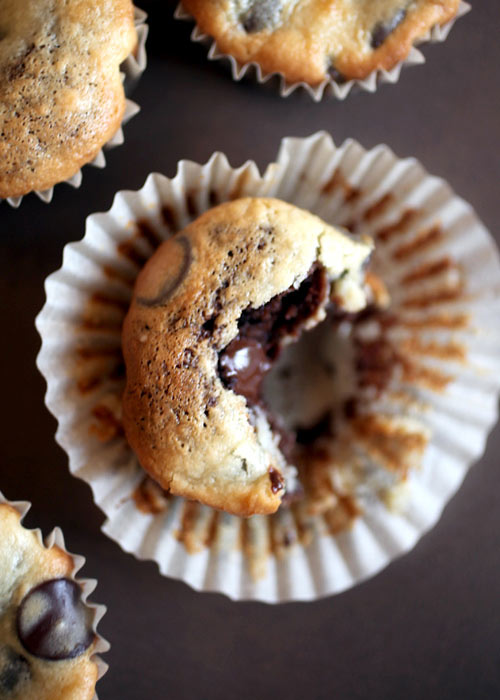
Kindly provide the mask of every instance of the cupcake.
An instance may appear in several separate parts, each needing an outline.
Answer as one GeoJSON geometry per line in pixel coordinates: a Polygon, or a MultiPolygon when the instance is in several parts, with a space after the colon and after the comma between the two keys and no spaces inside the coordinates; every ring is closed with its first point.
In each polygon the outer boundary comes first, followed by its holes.
{"type": "Polygon", "coordinates": [[[330,85],[337,97],[344,97],[355,82],[372,91],[375,86],[370,77],[379,75],[394,83],[399,74],[398,68],[404,61],[416,62],[424,59],[413,49],[414,45],[430,37],[436,40],[442,39],[454,18],[468,10],[468,6],[458,0],[386,0],[382,2],[341,0],[294,2],[286,0],[183,0],[176,11],[179,18],[193,18],[197,25],[194,39],[209,37],[214,42],[210,57],[229,56],[233,61],[233,77],[240,77],[249,65],[257,66],[260,81],[276,73],[282,77],[282,94],[286,96],[297,84],[308,86],[310,93],[319,100],[326,86],[330,85]],[[350,88],[338,89],[348,83],[350,88]]]}
{"type": "Polygon", "coordinates": [[[76,580],[74,576],[83,563],[80,557],[75,558],[66,551],[60,531],[54,531],[44,544],[38,531],[26,530],[21,524],[22,517],[28,508],[27,504],[11,504],[0,494],[0,638],[0,696],[8,700],[54,700],[90,700],[95,697],[95,683],[105,670],[105,666],[95,654],[107,650],[109,646],[96,632],[96,626],[105,609],[86,603],[86,597],[93,588],[94,582],[76,580]]]}
{"type": "Polygon", "coordinates": [[[98,158],[103,146],[116,135],[125,116],[133,112],[132,105],[126,103],[120,66],[137,47],[138,39],[134,23],[134,8],[130,0],[99,0],[91,13],[85,3],[6,0],[1,9],[0,80],[0,196],[16,204],[21,196],[33,191],[46,194],[57,182],[68,181],[78,185],[80,167],[98,158]]]}
{"type": "MultiPolygon", "coordinates": [[[[59,422],[56,438],[69,455],[70,470],[88,482],[107,519],[102,529],[128,552],[157,562],[162,574],[181,578],[197,589],[221,591],[232,597],[275,601],[307,599],[338,592],[371,575],[414,544],[435,521],[475,459],[482,453],[487,432],[495,421],[500,372],[498,324],[500,266],[494,244],[472,210],[440,180],[427,174],[414,159],[400,160],[384,145],[368,151],[352,140],[338,147],[322,132],[307,139],[285,139],[277,159],[261,176],[253,162],[233,169],[221,153],[204,165],[182,161],[175,179],[152,174],[139,192],[119,192],[109,213],[88,218],[85,240],[66,247],[63,268],[46,280],[47,302],[36,322],[43,341],[38,364],[48,383],[46,403],[59,422]],[[356,250],[359,256],[350,269],[357,304],[347,304],[345,290],[329,296],[328,317],[273,353],[259,337],[265,363],[275,360],[250,408],[234,365],[241,343],[251,344],[250,325],[262,336],[265,302],[290,291],[294,279],[274,283],[272,268],[293,255],[291,243],[269,254],[272,237],[256,225],[271,207],[275,229],[288,211],[297,231],[302,220],[313,239],[320,217],[326,230],[350,230],[354,239],[339,234],[337,251],[356,250]],[[239,508],[244,499],[224,503],[217,488],[208,494],[204,481],[183,491],[194,502],[171,492],[172,468],[184,469],[201,456],[192,451],[223,454],[240,436],[245,446],[249,436],[266,448],[261,465],[266,508],[239,508]],[[247,262],[230,242],[232,224],[243,211],[238,238],[251,244],[247,262]],[[231,284],[239,273],[256,275],[247,297],[231,284]],[[282,437],[293,432],[292,455],[280,461],[288,452],[282,437]],[[367,238],[375,242],[367,268],[364,264],[367,238]],[[183,393],[170,378],[174,369],[183,379],[183,393]],[[281,475],[273,494],[270,466],[281,475]],[[203,267],[194,262],[198,244],[203,252],[203,267]],[[260,429],[270,440],[258,442],[260,429]],[[267,264],[270,277],[260,277],[267,264]],[[167,423],[171,435],[160,434],[167,423]]],[[[308,281],[316,301],[326,293],[321,265],[314,265],[317,251],[302,262],[297,280],[308,281]]],[[[247,477],[240,458],[236,474],[242,485],[247,477]]],[[[224,478],[233,476],[230,462],[221,461],[224,478]]],[[[326,279],[341,285],[338,269],[326,279]]],[[[293,276],[295,263],[283,267],[293,276]]]]}
{"type": "Polygon", "coordinates": [[[127,438],[143,466],[165,490],[241,516],[274,513],[293,486],[286,486],[286,472],[293,472],[295,433],[282,427],[280,417],[271,413],[263,397],[264,381],[286,345],[325,320],[328,312],[357,312],[365,303],[362,268],[372,250],[368,244],[355,242],[307,212],[276,199],[244,198],[211,209],[162,245],[140,273],[122,335],[127,378],[123,418],[127,438]]]}

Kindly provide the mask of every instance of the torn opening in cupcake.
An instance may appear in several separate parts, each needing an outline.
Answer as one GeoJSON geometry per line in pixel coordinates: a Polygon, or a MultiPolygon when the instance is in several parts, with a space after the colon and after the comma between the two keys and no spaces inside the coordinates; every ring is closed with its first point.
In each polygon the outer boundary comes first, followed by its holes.
{"type": "Polygon", "coordinates": [[[334,300],[332,283],[328,278],[326,269],[320,263],[315,263],[302,283],[297,287],[293,286],[264,305],[256,309],[251,308],[244,310],[238,322],[238,335],[219,353],[218,364],[219,375],[225,387],[245,397],[256,425],[265,417],[288,468],[284,470],[285,485],[278,471],[274,467],[269,470],[274,493],[286,487],[287,502],[301,495],[301,487],[296,478],[295,462],[301,445],[309,445],[324,436],[330,434],[330,422],[328,409],[305,425],[285,421],[280,411],[273,407],[274,400],[265,389],[267,381],[286,346],[299,340],[304,332],[320,325],[326,325],[339,315],[339,307],[334,300]]]}
{"type": "Polygon", "coordinates": [[[406,438],[408,426],[401,426],[401,436],[394,420],[389,426],[379,422],[375,425],[363,414],[363,393],[382,395],[401,362],[392,343],[387,340],[384,319],[390,324],[390,317],[384,310],[390,301],[383,281],[368,270],[364,270],[368,306],[354,313],[344,311],[341,298],[336,296],[335,280],[330,280],[324,266],[315,262],[303,283],[276,296],[260,308],[244,310],[238,322],[238,334],[218,355],[218,372],[224,386],[245,398],[253,424],[261,442],[280,454],[279,470],[270,468],[270,479],[278,490],[285,489],[281,505],[290,505],[306,496],[313,510],[317,505],[311,486],[338,462],[339,493],[343,493],[342,483],[348,478],[349,487],[344,493],[382,497],[401,481],[413,449],[419,454],[423,445],[410,446],[406,438]],[[399,467],[391,471],[379,465],[371,450],[363,451],[363,437],[370,441],[381,442],[381,450],[387,451],[385,443],[394,447],[394,454],[383,454],[381,464],[401,456],[399,467]],[[355,460],[350,443],[346,460],[340,455],[356,431],[361,437],[355,460]],[[397,443],[399,438],[405,439],[400,451],[397,443]]]}

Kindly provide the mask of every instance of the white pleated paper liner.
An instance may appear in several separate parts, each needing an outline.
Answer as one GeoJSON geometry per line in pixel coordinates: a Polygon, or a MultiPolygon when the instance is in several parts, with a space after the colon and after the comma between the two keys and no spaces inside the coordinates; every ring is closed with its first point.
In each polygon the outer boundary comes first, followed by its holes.
{"type": "MultiPolygon", "coordinates": [[[[138,42],[134,52],[122,63],[121,68],[125,88],[127,93],[134,87],[147,65],[146,42],[148,31],[148,25],[146,24],[147,14],[134,6],[134,22],[137,32],[138,42]]],[[[120,126],[110,140],[106,143],[93,160],[86,164],[102,169],[106,166],[105,150],[124,144],[123,126],[141,111],[139,105],[127,98],[124,115],[120,126]]],[[[52,201],[55,186],[45,190],[32,192],[43,202],[48,203],[52,201]]],[[[63,182],[75,188],[79,188],[82,182],[82,170],[80,169],[70,178],[63,182]]],[[[10,197],[5,200],[14,208],[19,208],[24,196],[17,197],[10,197]]]]}
{"type": "MultiPolygon", "coordinates": [[[[181,579],[197,590],[222,592],[236,600],[251,599],[272,602],[314,599],[339,592],[372,575],[408,549],[435,523],[471,465],[483,452],[488,432],[496,421],[500,374],[500,270],[496,245],[469,205],[455,195],[443,180],[429,175],[415,159],[398,159],[385,144],[367,151],[352,139],[337,148],[327,134],[319,133],[307,138],[285,138],[275,161],[261,174],[253,161],[234,169],[220,152],[203,165],[182,160],[173,180],[153,173],[139,192],[118,192],[110,211],[88,217],[84,240],[65,246],[62,267],[46,280],[47,302],[35,322],[43,342],[37,363],[47,382],[46,404],[58,421],[56,439],[68,454],[70,471],[90,484],[97,503],[107,516],[103,531],[136,557],[156,560],[162,574],[181,579]],[[403,370],[380,397],[365,395],[363,409],[376,428],[371,441],[361,434],[350,441],[349,461],[364,465],[353,486],[364,510],[351,527],[338,533],[339,506],[327,516],[304,516],[284,507],[273,517],[256,516],[246,521],[179,498],[165,498],[150,481],[143,485],[144,473],[125,439],[121,424],[121,397],[124,386],[120,333],[136,276],[159,242],[217,203],[243,196],[274,196],[309,210],[328,222],[373,235],[376,245],[372,261],[375,272],[383,278],[391,296],[390,314],[396,319],[387,332],[401,357],[403,370]],[[386,429],[402,449],[397,455],[410,470],[405,497],[396,509],[389,509],[371,493],[370,475],[394,477],[389,464],[394,443],[378,442],[386,429]],[[146,513],[137,506],[137,487],[143,488],[149,506],[146,513]]],[[[348,481],[354,472],[349,464],[335,476],[348,481]]]]}
{"type": "MultiPolygon", "coordinates": [[[[283,97],[287,97],[300,87],[304,90],[318,103],[325,95],[332,95],[336,98],[342,100],[346,98],[352,90],[358,89],[369,92],[374,92],[381,83],[396,83],[399,79],[402,67],[425,63],[425,58],[421,51],[414,45],[406,58],[389,70],[379,69],[371,72],[367,77],[362,80],[353,79],[340,83],[329,77],[317,85],[312,86],[305,82],[290,83],[280,72],[265,73],[257,62],[241,63],[232,56],[220,51],[215,40],[202,32],[196,25],[191,34],[191,40],[207,46],[209,60],[217,60],[222,59],[229,62],[233,80],[238,81],[248,74],[254,76],[258,83],[265,83],[272,78],[277,78],[279,82],[279,94],[283,97]]],[[[458,18],[470,11],[471,7],[468,3],[461,1],[457,13],[454,18],[442,25],[436,25],[424,36],[419,40],[419,44],[425,42],[443,42],[447,37],[453,25],[458,18]]],[[[187,12],[181,0],[174,13],[175,18],[195,22],[194,18],[187,12]]]]}
{"type": "MultiPolygon", "coordinates": [[[[73,568],[69,576],[78,584],[82,591],[82,600],[92,612],[92,629],[96,638],[91,659],[96,665],[98,670],[98,680],[103,677],[109,666],[103,661],[99,655],[106,652],[111,648],[109,642],[102,637],[97,630],[97,626],[106,612],[106,607],[89,601],[88,597],[93,593],[97,585],[97,579],[77,578],[77,574],[84,565],[85,557],[71,553],[66,549],[63,534],[59,527],[55,527],[44,539],[39,529],[34,531],[40,544],[49,549],[56,546],[70,556],[73,562],[73,568]]],[[[24,501],[10,501],[0,492],[0,504],[8,504],[17,510],[21,517],[21,522],[31,507],[31,503],[24,501]]],[[[97,693],[93,696],[93,700],[98,700],[97,693]]]]}

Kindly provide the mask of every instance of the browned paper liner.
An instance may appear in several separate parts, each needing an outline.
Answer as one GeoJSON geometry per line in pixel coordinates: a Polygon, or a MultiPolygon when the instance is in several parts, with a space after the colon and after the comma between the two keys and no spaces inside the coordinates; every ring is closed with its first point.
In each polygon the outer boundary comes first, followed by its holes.
{"type": "MultiPolygon", "coordinates": [[[[98,681],[106,672],[109,666],[101,659],[100,654],[107,652],[110,648],[110,644],[97,632],[97,626],[106,612],[106,606],[94,603],[87,599],[92,594],[97,585],[97,579],[77,578],[76,575],[85,564],[85,560],[83,556],[71,553],[66,549],[63,534],[59,527],[55,527],[44,539],[39,529],[34,531],[40,543],[47,549],[57,546],[72,558],[74,566],[69,576],[78,584],[82,591],[82,600],[93,613],[92,628],[97,640],[94,647],[95,652],[90,658],[98,667],[98,681]]],[[[10,501],[0,492],[0,503],[10,505],[18,511],[21,517],[21,522],[31,507],[31,503],[26,501],[10,501]]],[[[96,692],[92,700],[99,700],[96,692]]]]}
{"type": "MultiPolygon", "coordinates": [[[[236,599],[252,598],[272,602],[315,598],[343,590],[373,574],[410,547],[434,524],[473,462],[483,453],[487,433],[496,420],[500,372],[500,268],[496,246],[469,205],[455,195],[444,181],[429,175],[415,159],[398,159],[386,145],[368,151],[352,139],[337,148],[326,133],[319,133],[305,139],[284,139],[276,161],[261,175],[253,161],[232,169],[224,155],[216,152],[205,166],[182,160],[173,180],[153,173],[139,192],[118,192],[110,212],[89,216],[84,239],[65,248],[62,268],[46,280],[47,301],[36,322],[43,343],[37,363],[48,384],[46,403],[59,422],[56,438],[69,455],[70,470],[91,485],[96,502],[107,515],[103,530],[127,551],[157,561],[161,573],[184,580],[196,589],[221,591],[236,599]],[[349,339],[351,352],[337,354],[334,361],[359,356],[356,392],[358,411],[349,416],[348,402],[342,403],[343,419],[333,467],[315,472],[316,514],[298,504],[271,517],[254,517],[247,521],[163,494],[144,474],[124,437],[121,421],[121,396],[124,385],[120,330],[138,272],[160,242],[216,203],[247,195],[277,197],[313,212],[329,222],[375,238],[373,269],[388,285],[391,307],[339,331],[336,337],[349,339]],[[385,372],[382,391],[376,390],[385,372]]],[[[282,384],[285,403],[294,406],[293,395],[282,384]]],[[[349,399],[336,385],[331,396],[349,399]]]]}
{"type": "MultiPolygon", "coordinates": [[[[312,86],[305,82],[291,83],[279,72],[265,73],[256,62],[241,63],[231,56],[220,51],[214,38],[202,33],[196,25],[191,34],[191,41],[199,42],[208,47],[208,60],[215,60],[223,59],[229,62],[233,79],[238,82],[247,74],[254,75],[258,83],[265,83],[274,77],[279,79],[279,92],[282,97],[287,97],[299,88],[304,89],[312,98],[315,102],[319,102],[325,95],[333,95],[336,99],[344,100],[352,90],[360,89],[369,92],[374,92],[381,83],[396,83],[399,79],[402,67],[425,63],[425,57],[418,48],[414,45],[405,60],[399,63],[390,70],[379,69],[372,72],[363,80],[349,80],[343,83],[339,83],[329,77],[316,86],[312,86]]],[[[470,11],[471,7],[467,2],[462,1],[455,17],[443,25],[435,25],[419,42],[444,42],[456,20],[470,11]]],[[[186,11],[181,0],[174,13],[174,18],[195,22],[193,17],[186,11]]]]}
{"type": "MultiPolygon", "coordinates": [[[[134,8],[134,22],[137,33],[138,41],[135,51],[124,62],[121,67],[122,75],[126,85],[135,83],[145,69],[147,64],[146,50],[145,46],[148,33],[148,27],[146,23],[147,14],[138,8],[134,8]]],[[[113,136],[103,147],[92,161],[86,164],[102,169],[107,164],[103,150],[115,147],[124,143],[123,126],[140,111],[140,107],[130,99],[126,99],[125,110],[121,125],[113,136]]],[[[49,204],[53,199],[54,186],[46,190],[33,192],[44,202],[49,204]]],[[[63,181],[75,188],[79,188],[82,181],[82,172],[80,168],[71,178],[63,181]]],[[[8,197],[6,201],[14,208],[19,208],[24,196],[8,197]]]]}

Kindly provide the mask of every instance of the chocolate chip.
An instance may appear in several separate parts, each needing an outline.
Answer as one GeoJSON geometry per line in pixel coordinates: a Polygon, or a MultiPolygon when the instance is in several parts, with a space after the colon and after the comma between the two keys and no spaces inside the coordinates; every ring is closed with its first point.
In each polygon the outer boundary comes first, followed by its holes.
{"type": "Polygon", "coordinates": [[[236,337],[219,356],[219,374],[225,386],[242,395],[251,403],[255,404],[259,402],[262,382],[265,374],[270,370],[272,363],[266,355],[260,343],[252,338],[242,338],[236,337]]]}
{"type": "Polygon", "coordinates": [[[50,660],[70,659],[80,655],[91,645],[94,637],[91,625],[91,611],[86,607],[81,598],[81,590],[78,584],[70,579],[61,578],[47,581],[34,588],[24,597],[18,610],[17,619],[17,632],[20,640],[28,652],[37,657],[50,660]]]}
{"type": "Polygon", "coordinates": [[[380,47],[387,38],[397,27],[403,20],[406,14],[406,9],[399,9],[388,22],[381,22],[376,25],[372,32],[371,48],[375,49],[380,47]]]}
{"type": "Polygon", "coordinates": [[[4,693],[9,693],[13,691],[24,682],[28,681],[31,675],[29,662],[26,658],[16,652],[10,647],[0,647],[0,697],[4,697],[4,693]]]}
{"type": "Polygon", "coordinates": [[[333,80],[337,83],[340,84],[344,84],[347,80],[347,78],[339,71],[332,65],[328,68],[328,73],[332,79],[333,80]]]}
{"type": "Polygon", "coordinates": [[[274,26],[279,20],[281,12],[281,0],[254,0],[248,11],[239,18],[246,33],[255,33],[274,26]]]}
{"type": "Polygon", "coordinates": [[[180,265],[176,276],[171,280],[169,280],[165,283],[156,297],[152,298],[136,297],[137,303],[147,307],[155,307],[165,305],[169,299],[183,281],[187,274],[191,265],[192,261],[191,245],[189,239],[182,235],[177,235],[174,240],[182,248],[183,259],[180,265]]]}
{"type": "Polygon", "coordinates": [[[272,467],[269,470],[269,475],[271,483],[271,489],[274,494],[278,493],[279,491],[283,490],[285,484],[282,476],[280,472],[272,467]]]}

